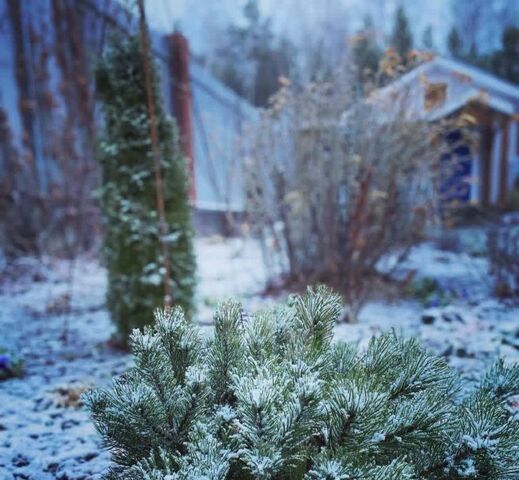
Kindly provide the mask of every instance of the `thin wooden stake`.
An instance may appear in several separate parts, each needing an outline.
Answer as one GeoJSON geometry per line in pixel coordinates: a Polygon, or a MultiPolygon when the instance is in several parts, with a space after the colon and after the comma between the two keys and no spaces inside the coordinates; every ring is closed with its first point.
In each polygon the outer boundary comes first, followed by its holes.
{"type": "Polygon", "coordinates": [[[163,190],[163,182],[159,148],[157,125],[153,95],[152,81],[149,60],[149,51],[150,51],[146,17],[144,4],[144,0],[138,0],[140,30],[141,38],[144,70],[150,131],[151,146],[155,169],[155,179],[157,210],[159,217],[159,226],[160,240],[164,263],[164,274],[163,278],[164,292],[164,303],[165,307],[171,306],[172,300],[170,281],[171,273],[171,266],[167,244],[165,239],[167,232],[165,214],[165,206],[163,190]]]}

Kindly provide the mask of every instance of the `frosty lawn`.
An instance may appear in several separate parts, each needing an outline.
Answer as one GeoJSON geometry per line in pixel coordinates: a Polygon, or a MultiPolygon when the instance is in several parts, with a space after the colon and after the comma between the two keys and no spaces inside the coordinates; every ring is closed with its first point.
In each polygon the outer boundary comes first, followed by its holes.
{"type": "MultiPolygon", "coordinates": [[[[109,465],[109,453],[104,450],[86,411],[72,403],[63,403],[64,391],[68,397],[88,386],[109,386],[113,376],[124,372],[131,364],[131,356],[105,346],[114,328],[104,307],[106,273],[94,259],[84,258],[78,261],[76,279],[73,285],[69,317],[54,308],[69,291],[67,279],[68,263],[48,259],[40,264],[25,258],[18,262],[19,275],[15,282],[3,282],[0,306],[0,328],[2,345],[25,360],[26,377],[0,382],[0,470],[7,480],[13,480],[15,476],[49,480],[60,478],[98,480],[109,465]],[[65,345],[60,339],[66,319],[70,321],[69,343],[65,345]]],[[[371,302],[364,308],[356,325],[340,324],[335,327],[335,337],[356,343],[361,351],[366,348],[371,336],[395,328],[420,337],[428,348],[447,359],[467,380],[476,381],[500,354],[508,363],[519,360],[518,331],[519,310],[490,297],[490,283],[481,281],[487,277],[485,259],[436,250],[432,244],[424,244],[412,254],[408,266],[424,275],[433,274],[445,286],[472,285],[471,300],[457,299],[448,307],[434,308],[435,320],[429,324],[421,322],[425,307],[415,300],[399,300],[391,303],[381,300],[371,302]]],[[[258,244],[252,240],[208,238],[195,240],[199,280],[196,317],[207,333],[211,332],[212,316],[218,302],[231,297],[239,299],[247,311],[254,312],[278,302],[257,294],[264,288],[267,276],[258,244]]]]}

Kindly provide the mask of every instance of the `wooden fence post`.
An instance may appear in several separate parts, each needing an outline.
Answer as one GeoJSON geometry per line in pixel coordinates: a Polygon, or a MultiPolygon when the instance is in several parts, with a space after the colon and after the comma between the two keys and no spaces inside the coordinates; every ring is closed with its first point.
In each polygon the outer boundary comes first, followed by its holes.
{"type": "Polygon", "coordinates": [[[173,112],[176,118],[179,129],[181,148],[188,161],[188,167],[190,178],[190,183],[189,196],[192,204],[195,204],[196,196],[194,157],[192,117],[192,98],[190,85],[189,50],[187,39],[181,33],[173,33],[167,37],[169,49],[169,67],[171,78],[171,97],[173,112]]]}

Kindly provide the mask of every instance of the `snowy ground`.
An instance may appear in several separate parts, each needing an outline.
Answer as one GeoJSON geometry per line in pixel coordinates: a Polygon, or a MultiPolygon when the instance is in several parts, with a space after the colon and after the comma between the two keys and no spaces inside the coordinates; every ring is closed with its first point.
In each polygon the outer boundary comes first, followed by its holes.
{"type": "MultiPolygon", "coordinates": [[[[106,343],[113,331],[104,305],[106,282],[103,270],[94,259],[84,258],[77,262],[72,288],[66,279],[69,272],[67,263],[49,260],[37,263],[26,260],[17,266],[18,278],[12,282],[3,282],[0,294],[0,345],[24,357],[28,374],[23,378],[0,382],[0,480],[29,479],[97,479],[109,464],[109,456],[102,448],[88,416],[77,401],[80,393],[91,385],[106,385],[113,376],[125,370],[132,361],[129,356],[108,347],[106,343]],[[63,314],[69,295],[70,299],[70,314],[63,314]]],[[[519,361],[519,309],[501,303],[490,297],[491,286],[484,258],[437,250],[429,243],[415,249],[405,267],[418,275],[435,277],[445,291],[457,298],[449,306],[426,310],[418,301],[401,300],[390,303],[381,301],[369,303],[362,312],[358,325],[337,325],[337,337],[358,343],[362,348],[373,334],[392,328],[410,335],[419,335],[430,348],[443,355],[466,376],[476,376],[499,354],[509,361],[519,361]]],[[[266,275],[258,246],[254,241],[204,239],[196,241],[199,264],[198,319],[205,328],[210,328],[211,313],[219,300],[232,296],[241,298],[246,308],[254,311],[273,302],[258,295],[265,283],[266,275]]]]}

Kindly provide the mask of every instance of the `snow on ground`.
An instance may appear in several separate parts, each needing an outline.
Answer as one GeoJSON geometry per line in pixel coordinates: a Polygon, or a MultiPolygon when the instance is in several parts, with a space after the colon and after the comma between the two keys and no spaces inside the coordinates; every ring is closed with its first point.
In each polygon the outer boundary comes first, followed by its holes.
{"type": "Polygon", "coordinates": [[[436,279],[445,292],[451,293],[455,296],[469,300],[478,301],[490,297],[492,289],[492,282],[488,274],[488,263],[486,258],[481,256],[473,256],[466,252],[439,251],[432,242],[426,242],[413,249],[401,268],[416,271],[419,277],[427,277],[436,279]]]}
{"type": "Polygon", "coordinates": [[[260,292],[264,289],[268,276],[262,257],[261,249],[258,242],[239,238],[223,240],[219,237],[200,239],[196,242],[197,267],[198,271],[197,308],[197,318],[203,326],[211,323],[213,314],[218,302],[231,298],[239,299],[247,310],[253,311],[273,301],[260,297],[260,292]]]}
{"type": "MultiPolygon", "coordinates": [[[[0,480],[98,479],[109,464],[109,454],[102,449],[100,441],[78,399],[81,392],[93,385],[104,385],[131,364],[131,357],[108,347],[106,342],[114,331],[103,303],[106,284],[105,272],[94,258],[81,258],[75,266],[72,287],[66,280],[70,272],[68,262],[46,259],[41,262],[24,259],[17,267],[21,273],[15,281],[3,282],[0,288],[0,345],[26,359],[26,377],[0,382],[0,480]],[[69,314],[63,314],[68,302],[71,297],[69,314]]],[[[438,250],[429,242],[415,249],[405,266],[405,270],[416,270],[418,276],[433,276],[444,289],[455,291],[457,299],[451,305],[427,310],[417,301],[401,300],[391,303],[380,301],[369,303],[361,313],[358,325],[337,325],[336,338],[355,342],[363,349],[373,334],[393,328],[406,334],[420,336],[428,347],[447,358],[449,362],[470,378],[476,376],[499,354],[509,361],[519,360],[519,310],[489,298],[490,285],[485,259],[438,250]]],[[[211,316],[218,301],[232,296],[240,298],[246,309],[254,311],[274,302],[260,296],[267,277],[258,243],[251,240],[197,239],[199,288],[197,294],[197,317],[204,328],[210,328],[211,316]]]]}
{"type": "Polygon", "coordinates": [[[22,479],[96,479],[109,463],[109,455],[102,449],[97,435],[85,412],[79,408],[63,405],[63,400],[89,385],[107,383],[113,375],[117,375],[127,368],[130,360],[128,356],[108,349],[103,344],[110,336],[113,330],[103,306],[106,282],[102,271],[97,264],[83,260],[77,264],[77,277],[73,291],[71,315],[46,314],[46,308],[52,310],[69,290],[63,279],[66,275],[66,264],[50,261],[43,270],[46,278],[19,288],[7,288],[2,294],[0,308],[0,344],[25,358],[27,374],[24,378],[13,379],[0,383],[0,476],[1,480],[22,479]],[[67,320],[70,324],[67,344],[61,339],[67,320]]]}

